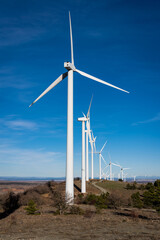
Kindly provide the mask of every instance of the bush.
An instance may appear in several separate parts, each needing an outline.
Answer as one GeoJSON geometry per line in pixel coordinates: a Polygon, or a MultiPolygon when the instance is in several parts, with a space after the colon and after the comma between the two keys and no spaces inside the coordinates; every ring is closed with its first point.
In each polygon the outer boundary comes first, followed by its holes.
{"type": "Polygon", "coordinates": [[[152,191],[153,193],[154,189],[154,185],[153,184],[149,182],[149,183],[146,184],[145,189],[149,191],[152,191]]]}
{"type": "Polygon", "coordinates": [[[83,204],[84,202],[84,195],[82,194],[78,194],[76,201],[78,204],[83,204]]]}
{"type": "Polygon", "coordinates": [[[141,200],[139,192],[132,194],[131,197],[133,207],[140,208],[144,207],[143,206],[143,201],[141,200]]]}
{"type": "Polygon", "coordinates": [[[32,200],[30,200],[27,207],[25,209],[29,215],[33,215],[36,214],[36,213],[38,210],[34,201],[32,200]]]}
{"type": "Polygon", "coordinates": [[[158,178],[154,183],[155,188],[156,187],[160,187],[160,180],[158,178]]]}
{"type": "Polygon", "coordinates": [[[98,196],[94,194],[88,194],[84,200],[84,202],[83,203],[91,205],[93,205],[98,209],[104,209],[108,208],[109,200],[109,193],[105,193],[101,194],[100,196],[98,196]]]}
{"type": "Polygon", "coordinates": [[[123,182],[123,180],[122,179],[118,179],[118,181],[123,182]]]}
{"type": "Polygon", "coordinates": [[[80,208],[78,206],[74,206],[74,205],[70,207],[70,209],[69,214],[73,214],[80,215],[84,214],[84,211],[80,208]]]}
{"type": "Polygon", "coordinates": [[[145,186],[146,185],[142,184],[138,187],[138,189],[143,191],[144,189],[145,191],[145,186]]]}
{"type": "Polygon", "coordinates": [[[158,191],[150,192],[152,191],[145,191],[143,195],[144,206],[147,207],[151,207],[156,209],[160,208],[160,192],[158,191]]]}
{"type": "Polygon", "coordinates": [[[19,195],[16,194],[12,192],[10,192],[6,197],[4,200],[4,202],[2,204],[3,209],[6,214],[9,214],[13,212],[17,209],[19,208],[19,195]]]}
{"type": "Polygon", "coordinates": [[[67,211],[68,205],[64,196],[59,192],[55,192],[57,191],[54,192],[52,197],[53,197],[54,204],[53,206],[57,208],[56,214],[62,215],[61,214],[65,213],[66,209],[67,211]]]}
{"type": "Polygon", "coordinates": [[[129,190],[134,190],[138,187],[136,187],[136,183],[135,181],[132,185],[128,183],[126,186],[126,189],[129,190]]]}

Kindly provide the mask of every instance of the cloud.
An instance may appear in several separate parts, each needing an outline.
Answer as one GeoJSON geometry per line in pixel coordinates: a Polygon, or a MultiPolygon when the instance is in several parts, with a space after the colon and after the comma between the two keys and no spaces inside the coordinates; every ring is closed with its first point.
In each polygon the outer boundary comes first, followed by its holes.
{"type": "Polygon", "coordinates": [[[50,27],[54,28],[52,27],[59,18],[57,14],[53,14],[53,12],[51,12],[51,9],[46,10],[48,11],[42,10],[42,12],[37,12],[35,11],[31,13],[26,15],[25,13],[19,13],[19,15],[1,18],[0,26],[1,30],[0,35],[0,47],[9,46],[13,46],[21,44],[32,41],[45,34],[49,29],[50,27]]]}
{"type": "Polygon", "coordinates": [[[0,145],[0,154],[1,158],[0,159],[0,163],[11,164],[32,164],[49,163],[54,161],[58,158],[64,154],[57,152],[46,151],[45,149],[38,149],[32,150],[34,149],[15,148],[13,146],[7,145],[9,146],[2,144],[4,145],[0,145]]]}
{"type": "Polygon", "coordinates": [[[17,120],[7,121],[5,123],[6,126],[14,130],[24,130],[22,129],[30,130],[34,130],[38,128],[38,125],[34,122],[26,120],[22,120],[21,119],[17,120]]]}
{"type": "Polygon", "coordinates": [[[37,130],[39,128],[38,124],[32,121],[24,119],[14,119],[17,118],[17,117],[13,115],[10,115],[4,118],[1,118],[0,121],[1,126],[5,126],[10,129],[15,130],[21,131],[22,130],[32,130],[30,131],[37,130]]]}
{"type": "Polygon", "coordinates": [[[36,86],[35,85],[35,83],[31,82],[31,80],[25,76],[24,75],[15,73],[15,70],[17,70],[13,67],[4,66],[0,68],[0,88],[6,88],[10,87],[11,88],[21,89],[25,89],[36,86]]]}
{"type": "Polygon", "coordinates": [[[132,124],[132,126],[135,126],[141,124],[145,124],[155,122],[160,121],[160,113],[158,113],[155,117],[142,121],[137,122],[132,124]]]}

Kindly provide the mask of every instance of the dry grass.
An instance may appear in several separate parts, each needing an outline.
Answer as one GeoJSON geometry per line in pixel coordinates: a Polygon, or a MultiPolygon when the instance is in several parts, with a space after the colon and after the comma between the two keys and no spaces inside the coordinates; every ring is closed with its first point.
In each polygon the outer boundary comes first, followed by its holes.
{"type": "MultiPolygon", "coordinates": [[[[0,220],[0,240],[27,239],[41,240],[62,239],[95,239],[126,240],[130,239],[131,240],[160,240],[160,216],[154,211],[140,210],[128,208],[108,209],[102,210],[100,214],[97,214],[94,206],[82,205],[74,205],[83,209],[83,215],[78,215],[74,214],[70,215],[64,215],[56,216],[53,214],[55,210],[52,205],[51,192],[58,191],[64,194],[65,192],[65,182],[59,184],[53,183],[49,189],[46,185],[39,187],[30,189],[30,191],[26,191],[22,199],[25,204],[32,195],[35,199],[39,198],[39,208],[41,215],[30,216],[25,213],[24,206],[22,206],[7,217],[0,220]]],[[[125,187],[126,183],[116,182],[103,182],[95,181],[100,186],[106,188],[115,201],[119,202],[120,207],[121,205],[121,201],[126,201],[130,193],[135,192],[132,190],[126,190],[125,187]]],[[[87,190],[98,195],[101,190],[96,189],[90,182],[87,185],[87,190]]],[[[80,181],[75,181],[76,186],[80,189],[80,181]]],[[[79,194],[79,190],[75,189],[75,195],[79,194]]],[[[73,213],[77,212],[78,208],[75,208],[73,213]]]]}

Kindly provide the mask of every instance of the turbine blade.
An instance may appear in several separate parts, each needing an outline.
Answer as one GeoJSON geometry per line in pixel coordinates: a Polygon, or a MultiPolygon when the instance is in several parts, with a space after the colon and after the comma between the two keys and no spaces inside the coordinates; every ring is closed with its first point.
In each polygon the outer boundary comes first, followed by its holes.
{"type": "Polygon", "coordinates": [[[86,118],[85,114],[82,112],[83,116],[86,118]]]}
{"type": "Polygon", "coordinates": [[[30,107],[41,98],[48,92],[53,88],[59,83],[66,77],[67,77],[68,73],[68,72],[65,73],[60,75],[47,89],[33,102],[29,107],[30,107]]]}
{"type": "Polygon", "coordinates": [[[87,114],[87,119],[90,115],[90,110],[92,102],[93,96],[92,94],[92,96],[89,107],[87,114]]]}
{"type": "Polygon", "coordinates": [[[127,93],[130,93],[128,91],[124,90],[109,83],[97,78],[93,76],[83,72],[77,69],[75,69],[75,71],[84,76],[93,80],[101,83],[106,85],[117,89],[121,91],[123,91],[127,93]]]}
{"type": "Polygon", "coordinates": [[[121,168],[121,166],[117,164],[113,163],[112,162],[113,165],[121,168]]]}
{"type": "Polygon", "coordinates": [[[101,150],[99,151],[102,152],[107,142],[108,141],[106,141],[103,146],[101,150]]]}
{"type": "Polygon", "coordinates": [[[70,34],[71,48],[71,62],[74,66],[74,62],[73,51],[73,44],[72,31],[71,18],[70,12],[69,11],[69,16],[70,30],[70,34]]]}
{"type": "Polygon", "coordinates": [[[101,155],[101,156],[105,164],[107,165],[107,164],[102,154],[101,155]]]}
{"type": "Polygon", "coordinates": [[[87,120],[86,124],[88,132],[90,145],[91,145],[91,149],[93,149],[92,137],[91,134],[90,125],[88,121],[87,120]]]}

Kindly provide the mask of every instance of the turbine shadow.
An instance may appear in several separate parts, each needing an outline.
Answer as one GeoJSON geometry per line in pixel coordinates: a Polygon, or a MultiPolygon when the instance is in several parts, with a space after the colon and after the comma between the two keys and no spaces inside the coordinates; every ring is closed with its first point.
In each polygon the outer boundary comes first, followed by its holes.
{"type": "Polygon", "coordinates": [[[81,190],[75,183],[74,186],[80,193],[81,191],[81,190]]]}

